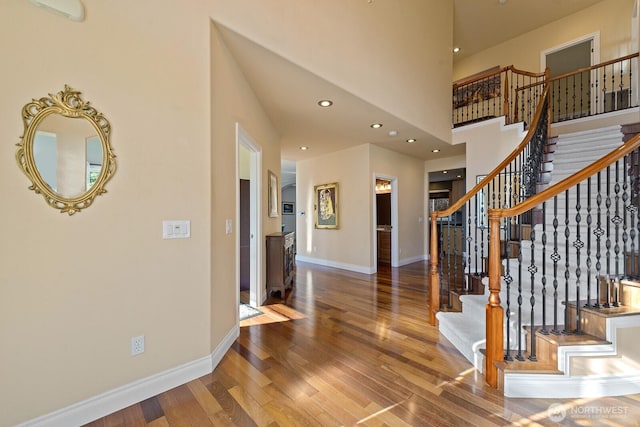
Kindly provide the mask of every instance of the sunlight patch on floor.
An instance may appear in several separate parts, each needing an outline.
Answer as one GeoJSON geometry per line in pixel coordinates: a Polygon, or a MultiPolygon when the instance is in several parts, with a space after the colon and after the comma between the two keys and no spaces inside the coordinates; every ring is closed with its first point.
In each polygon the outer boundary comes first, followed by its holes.
{"type": "Polygon", "coordinates": [[[303,314],[292,308],[284,304],[271,304],[258,307],[258,308],[263,314],[240,321],[239,326],[241,327],[266,324],[282,322],[293,320],[302,319],[306,317],[303,314]]]}

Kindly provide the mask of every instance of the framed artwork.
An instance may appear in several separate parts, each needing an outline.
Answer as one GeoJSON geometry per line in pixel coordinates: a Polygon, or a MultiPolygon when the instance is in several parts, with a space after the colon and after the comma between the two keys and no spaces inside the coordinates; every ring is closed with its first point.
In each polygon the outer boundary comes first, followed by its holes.
{"type": "Polygon", "coordinates": [[[295,209],[294,208],[294,203],[290,202],[283,202],[282,205],[282,214],[294,214],[295,209]]]}
{"type": "Polygon", "coordinates": [[[278,208],[279,204],[278,197],[278,183],[277,176],[273,172],[269,170],[268,173],[268,217],[278,217],[278,208]]]}
{"type": "Polygon", "coordinates": [[[314,194],[315,228],[338,229],[338,183],[331,183],[329,184],[318,185],[314,187],[314,194]]]}

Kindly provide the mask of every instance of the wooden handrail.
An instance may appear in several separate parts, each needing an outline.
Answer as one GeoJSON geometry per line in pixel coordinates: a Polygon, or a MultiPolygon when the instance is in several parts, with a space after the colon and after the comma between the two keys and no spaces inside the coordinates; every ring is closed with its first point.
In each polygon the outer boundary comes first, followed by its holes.
{"type": "Polygon", "coordinates": [[[590,71],[610,65],[615,63],[624,61],[635,57],[639,57],[640,52],[636,52],[636,53],[615,59],[607,61],[594,65],[588,67],[584,67],[580,69],[557,76],[550,78],[548,82],[552,82],[558,80],[588,71],[590,71]]]}
{"type": "Polygon", "coordinates": [[[623,157],[640,147],[640,134],[630,139],[626,143],[612,151],[608,154],[585,168],[515,206],[510,208],[488,208],[489,216],[493,215],[498,218],[509,217],[516,216],[528,211],[535,207],[581,182],[614,163],[623,157]]]}
{"type": "Polygon", "coordinates": [[[496,70],[490,70],[485,73],[481,73],[477,75],[472,76],[465,80],[460,80],[453,83],[452,88],[456,89],[460,87],[469,85],[488,78],[499,75],[504,72],[509,71],[529,77],[533,77],[537,78],[542,77],[546,74],[544,72],[540,73],[535,73],[522,70],[516,68],[512,65],[500,68],[496,70]]]}
{"type": "Polygon", "coordinates": [[[612,64],[620,62],[637,57],[640,57],[640,53],[635,53],[620,58],[603,62],[592,66],[586,67],[570,72],[557,76],[552,77],[541,81],[532,83],[526,86],[519,87],[514,90],[519,91],[528,89],[532,87],[538,86],[542,84],[549,83],[589,71],[604,67],[612,64]]]}
{"type": "MultiPolygon", "coordinates": [[[[450,215],[459,209],[477,193],[497,176],[508,165],[518,156],[531,140],[535,134],[536,128],[535,124],[539,121],[540,117],[543,113],[544,102],[539,102],[534,116],[533,123],[535,125],[530,126],[528,131],[522,142],[513,150],[511,154],[507,157],[497,166],[481,181],[456,202],[446,210],[435,212],[437,217],[444,217],[450,215]]],[[[545,88],[539,99],[542,100],[547,96],[548,88],[545,88]]]]}
{"type": "Polygon", "coordinates": [[[490,208],[488,212],[490,232],[489,253],[489,300],[486,306],[486,344],[485,373],[487,381],[493,388],[498,386],[498,375],[496,363],[503,360],[504,348],[503,334],[504,326],[504,310],[501,306],[500,296],[501,284],[500,276],[501,268],[499,254],[500,240],[499,228],[501,219],[507,217],[514,217],[532,209],[584,181],[613,164],[640,147],[640,134],[639,134],[597,161],[534,196],[511,208],[505,209],[490,208]]]}

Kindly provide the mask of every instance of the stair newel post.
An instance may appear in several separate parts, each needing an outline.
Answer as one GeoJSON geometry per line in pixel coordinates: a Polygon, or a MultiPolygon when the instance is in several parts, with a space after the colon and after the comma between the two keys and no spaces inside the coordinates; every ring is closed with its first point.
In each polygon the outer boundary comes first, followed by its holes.
{"type": "Polygon", "coordinates": [[[487,383],[496,389],[498,385],[498,370],[495,362],[501,362],[504,358],[503,339],[504,323],[504,311],[502,307],[499,294],[501,285],[500,280],[500,217],[491,208],[489,211],[489,233],[490,237],[489,248],[489,299],[486,309],[486,354],[484,370],[486,374],[487,383]]]}
{"type": "Polygon", "coordinates": [[[438,266],[439,253],[438,250],[438,243],[437,216],[435,212],[431,212],[430,217],[431,221],[430,228],[430,296],[429,323],[434,326],[436,325],[436,314],[440,308],[440,278],[438,266]]]}

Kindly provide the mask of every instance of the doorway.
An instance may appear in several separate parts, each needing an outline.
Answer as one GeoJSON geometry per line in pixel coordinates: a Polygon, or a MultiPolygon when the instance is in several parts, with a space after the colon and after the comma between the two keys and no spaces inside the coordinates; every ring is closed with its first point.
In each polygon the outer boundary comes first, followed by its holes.
{"type": "Polygon", "coordinates": [[[240,125],[236,123],[237,166],[236,183],[237,204],[236,209],[236,244],[237,298],[238,306],[241,302],[256,307],[264,301],[266,292],[259,285],[261,281],[259,263],[261,256],[261,246],[259,242],[261,234],[259,188],[261,188],[261,148],[240,125]]]}
{"type": "MultiPolygon", "coordinates": [[[[554,81],[550,88],[551,93],[553,122],[557,122],[591,115],[600,110],[596,104],[597,96],[593,86],[597,79],[594,71],[587,71],[574,75],[571,79],[562,79],[554,81]]],[[[599,62],[599,37],[595,33],[547,50],[543,51],[541,61],[543,70],[549,68],[551,78],[559,76],[589,67],[599,62]]],[[[602,98],[598,102],[603,103],[602,98]]]]}
{"type": "Polygon", "coordinates": [[[374,175],[374,237],[373,242],[374,252],[374,270],[377,271],[377,266],[386,266],[399,267],[398,230],[397,222],[398,212],[397,189],[397,179],[393,177],[381,175],[374,175]]]}

